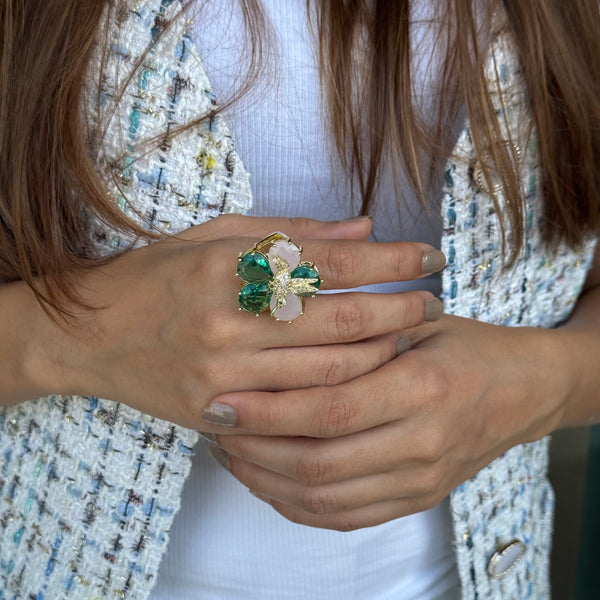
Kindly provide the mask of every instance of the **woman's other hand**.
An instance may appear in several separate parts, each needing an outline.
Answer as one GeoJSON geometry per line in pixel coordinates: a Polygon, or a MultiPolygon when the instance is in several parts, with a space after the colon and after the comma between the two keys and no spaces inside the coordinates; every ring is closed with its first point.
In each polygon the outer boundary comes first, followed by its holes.
{"type": "Polygon", "coordinates": [[[337,386],[284,392],[232,394],[215,399],[222,412],[227,405],[237,414],[236,427],[226,430],[208,425],[204,428],[218,434],[218,440],[225,453],[215,450],[229,465],[234,476],[291,521],[318,527],[347,530],[370,526],[433,507],[441,501],[451,490],[517,443],[536,440],[557,427],[569,387],[567,372],[557,358],[562,355],[554,331],[526,328],[505,328],[456,317],[444,317],[436,323],[425,324],[404,333],[413,348],[367,374],[337,386]]]}

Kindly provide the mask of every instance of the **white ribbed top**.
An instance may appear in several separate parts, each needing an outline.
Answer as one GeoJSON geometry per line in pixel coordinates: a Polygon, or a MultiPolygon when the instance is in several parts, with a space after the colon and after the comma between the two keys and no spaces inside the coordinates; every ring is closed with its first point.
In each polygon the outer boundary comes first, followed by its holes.
{"type": "MultiPolygon", "coordinates": [[[[150,600],[286,600],[321,600],[458,599],[458,579],[451,542],[451,524],[447,500],[432,510],[374,527],[349,533],[320,530],[290,523],[262,502],[250,495],[244,486],[212,461],[201,441],[171,535],[171,541],[150,600]]],[[[273,77],[235,104],[226,114],[238,151],[251,176],[254,199],[253,215],[307,216],[323,219],[343,219],[356,214],[349,202],[349,184],[337,165],[319,100],[320,94],[312,40],[308,31],[305,0],[263,2],[279,39],[272,58],[273,77]]],[[[215,0],[205,5],[195,21],[200,52],[217,98],[224,98],[236,87],[241,47],[241,21],[236,1],[215,0]]],[[[439,246],[440,225],[426,219],[407,185],[400,214],[392,185],[384,185],[377,200],[374,225],[375,236],[379,241],[420,240],[439,246]]],[[[421,75],[424,109],[430,108],[427,94],[432,54],[424,27],[415,27],[414,46],[419,56],[417,70],[421,75]]],[[[424,287],[439,292],[439,277],[434,277],[412,284],[390,284],[385,291],[424,287]]]]}

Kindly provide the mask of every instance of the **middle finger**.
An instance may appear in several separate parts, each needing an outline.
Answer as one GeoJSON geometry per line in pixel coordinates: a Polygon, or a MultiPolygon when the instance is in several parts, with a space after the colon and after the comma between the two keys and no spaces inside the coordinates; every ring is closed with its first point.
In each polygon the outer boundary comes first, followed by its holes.
{"type": "Polygon", "coordinates": [[[307,301],[304,314],[289,325],[281,323],[265,315],[256,321],[257,333],[253,335],[254,339],[259,339],[263,349],[267,348],[331,344],[351,342],[391,332],[410,328],[418,325],[425,321],[434,321],[442,315],[443,304],[428,291],[411,291],[394,294],[381,294],[358,292],[352,292],[330,295],[321,295],[307,301]]]}

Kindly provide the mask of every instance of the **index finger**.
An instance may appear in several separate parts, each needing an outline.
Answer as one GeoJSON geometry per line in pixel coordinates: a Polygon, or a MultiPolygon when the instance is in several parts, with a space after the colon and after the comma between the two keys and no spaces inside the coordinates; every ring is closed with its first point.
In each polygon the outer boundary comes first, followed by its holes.
{"type": "Polygon", "coordinates": [[[202,412],[204,424],[199,427],[206,432],[206,424],[226,426],[213,431],[220,433],[249,433],[268,436],[303,436],[317,438],[333,438],[361,431],[403,418],[412,412],[415,394],[404,402],[397,400],[401,390],[415,389],[414,370],[409,368],[403,373],[397,373],[399,360],[404,360],[403,355],[372,372],[344,384],[278,392],[240,392],[224,394],[215,398],[202,412]]]}
{"type": "Polygon", "coordinates": [[[442,252],[425,243],[411,242],[370,242],[350,240],[308,240],[303,245],[302,260],[312,262],[316,265],[323,281],[320,289],[347,289],[372,284],[412,280],[421,278],[444,268],[447,259],[442,252]]]}

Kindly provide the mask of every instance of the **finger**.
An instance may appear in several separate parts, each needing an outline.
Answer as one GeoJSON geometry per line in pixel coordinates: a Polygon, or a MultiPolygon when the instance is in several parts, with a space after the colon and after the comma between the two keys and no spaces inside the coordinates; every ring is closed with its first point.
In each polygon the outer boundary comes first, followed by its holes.
{"type": "Polygon", "coordinates": [[[425,494],[416,493],[405,497],[400,495],[402,477],[397,476],[377,475],[347,481],[336,485],[316,487],[301,486],[296,482],[226,454],[214,444],[211,448],[211,454],[257,497],[270,505],[283,516],[294,522],[315,527],[346,531],[377,525],[404,516],[433,508],[447,496],[448,490],[442,487],[432,492],[424,485],[425,494]]]}
{"type": "MultiPolygon", "coordinates": [[[[359,239],[332,239],[336,236],[331,235],[326,239],[294,238],[294,242],[302,246],[301,260],[316,264],[322,281],[320,289],[349,289],[365,285],[391,282],[410,281],[424,277],[442,269],[445,264],[445,255],[440,251],[427,244],[415,242],[391,242],[381,243],[369,242],[359,239]]],[[[239,256],[253,247],[260,238],[251,236],[246,229],[241,236],[235,237],[230,236],[213,244],[210,259],[219,273],[235,273],[239,256]]],[[[338,224],[333,223],[316,222],[323,234],[339,234],[338,224]]],[[[350,225],[360,231],[364,231],[364,224],[359,221],[344,223],[343,227],[350,225]]],[[[185,235],[191,235],[188,229],[185,235]]]]}
{"type": "Polygon", "coordinates": [[[230,456],[229,465],[232,474],[244,485],[253,491],[267,497],[300,509],[305,512],[315,515],[333,514],[358,509],[385,501],[401,499],[401,479],[398,474],[376,474],[332,484],[320,486],[305,486],[298,482],[258,466],[230,456]]]}
{"type": "MultiPolygon", "coordinates": [[[[314,263],[318,269],[322,281],[320,289],[349,289],[361,286],[389,282],[410,281],[424,277],[445,267],[445,254],[427,244],[415,242],[394,242],[378,243],[347,239],[313,239],[304,241],[294,240],[302,245],[302,260],[314,263]]],[[[241,240],[236,240],[235,246],[218,250],[222,258],[219,266],[225,270],[229,264],[234,264],[239,254],[250,248],[257,240],[247,236],[241,240]]]]}
{"type": "Polygon", "coordinates": [[[394,242],[378,243],[343,239],[329,240],[307,240],[303,245],[302,260],[314,262],[323,280],[321,289],[347,289],[365,285],[389,282],[408,281],[421,278],[441,269],[445,266],[445,255],[427,244],[415,242],[394,242]]]}
{"type": "Polygon", "coordinates": [[[318,346],[268,349],[250,357],[250,366],[247,370],[246,389],[258,389],[268,391],[277,391],[327,385],[335,385],[348,381],[375,369],[396,357],[406,344],[405,339],[396,333],[392,333],[349,344],[338,344],[318,346]]]}
{"type": "Polygon", "coordinates": [[[226,238],[239,237],[255,238],[253,243],[265,237],[275,231],[281,231],[293,239],[312,239],[316,238],[331,239],[366,239],[370,233],[372,226],[372,219],[368,216],[342,221],[322,221],[306,218],[253,217],[235,214],[223,215],[197,226],[192,227],[178,234],[176,238],[203,242],[226,238]]]}
{"type": "Polygon", "coordinates": [[[213,416],[228,414],[227,424],[235,429],[222,429],[222,433],[252,433],[269,436],[301,436],[321,438],[339,437],[402,419],[416,413],[424,395],[438,399],[443,398],[443,381],[438,381],[434,372],[428,373],[422,368],[422,361],[413,359],[414,352],[407,352],[372,372],[340,385],[315,387],[308,389],[277,392],[237,392],[217,396],[203,411],[203,420],[208,424],[224,423],[213,416]]]}
{"type": "Polygon", "coordinates": [[[445,481],[434,478],[428,469],[417,469],[373,474],[332,484],[317,486],[308,486],[258,466],[230,456],[229,465],[232,474],[243,484],[254,492],[313,515],[332,515],[363,508],[389,501],[412,500],[427,501],[434,504],[446,495],[445,481]]]}
{"type": "Polygon", "coordinates": [[[314,514],[297,507],[266,497],[261,498],[260,494],[255,494],[261,499],[269,504],[280,514],[292,522],[314,527],[346,532],[382,524],[398,518],[433,508],[442,499],[432,498],[415,498],[395,500],[390,500],[357,509],[330,514],[314,514]]]}
{"type": "Polygon", "coordinates": [[[220,436],[216,438],[235,466],[234,475],[250,488],[280,500],[309,510],[308,506],[323,504],[339,511],[374,503],[384,500],[422,496],[443,493],[448,484],[448,468],[443,456],[433,459],[421,457],[421,443],[412,444],[414,439],[400,424],[389,424],[382,427],[331,440],[307,438],[268,438],[257,436],[220,436]],[[317,490],[316,499],[308,490],[317,490]]]}
{"type": "Polygon", "coordinates": [[[248,435],[219,436],[219,443],[227,453],[304,485],[313,487],[326,485],[378,473],[390,473],[398,469],[407,470],[423,464],[421,460],[415,461],[415,451],[418,455],[418,443],[413,449],[413,440],[398,422],[333,439],[323,439],[303,437],[272,437],[248,435]]]}
{"type": "MultiPolygon", "coordinates": [[[[316,298],[307,300],[304,315],[290,324],[283,324],[273,319],[266,313],[249,325],[256,329],[255,338],[261,342],[263,348],[269,348],[347,343],[413,327],[423,322],[437,320],[442,314],[443,304],[428,291],[412,291],[399,294],[377,294],[353,292],[330,295],[322,295],[316,298]]],[[[247,321],[249,315],[240,313],[240,317],[247,321]]]]}

